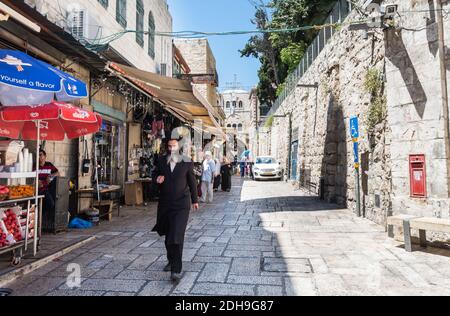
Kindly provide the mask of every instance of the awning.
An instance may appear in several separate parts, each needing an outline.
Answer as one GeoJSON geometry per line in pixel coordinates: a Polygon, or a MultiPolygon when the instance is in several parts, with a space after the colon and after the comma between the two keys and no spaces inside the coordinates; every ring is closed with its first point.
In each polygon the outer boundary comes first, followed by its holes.
{"type": "Polygon", "coordinates": [[[120,64],[109,62],[106,67],[108,71],[154,98],[164,105],[168,111],[179,116],[183,117],[185,121],[193,122],[196,120],[201,120],[204,126],[204,130],[209,130],[213,129],[217,132],[218,131],[224,135],[222,128],[213,116],[214,110],[212,106],[201,95],[192,85],[189,81],[172,78],[163,76],[120,64]]]}

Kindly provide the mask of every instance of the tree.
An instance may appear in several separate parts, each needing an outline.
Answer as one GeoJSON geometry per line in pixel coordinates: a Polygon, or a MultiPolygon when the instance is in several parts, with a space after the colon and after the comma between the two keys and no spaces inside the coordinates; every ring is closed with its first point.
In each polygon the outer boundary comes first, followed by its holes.
{"type": "MultiPolygon", "coordinates": [[[[301,60],[305,53],[307,48],[317,34],[316,30],[312,29],[307,31],[293,31],[265,33],[250,38],[244,49],[240,51],[242,57],[250,57],[259,58],[261,65],[258,74],[260,80],[257,90],[258,96],[262,102],[272,105],[284,87],[284,82],[289,73],[295,69],[301,60]]],[[[255,19],[251,21],[253,22],[259,30],[278,29],[291,29],[305,26],[321,24],[327,16],[336,1],[334,0],[271,0],[266,4],[261,0],[257,4],[254,0],[250,0],[255,6],[255,19]],[[270,8],[270,13],[266,10],[270,8]]]]}

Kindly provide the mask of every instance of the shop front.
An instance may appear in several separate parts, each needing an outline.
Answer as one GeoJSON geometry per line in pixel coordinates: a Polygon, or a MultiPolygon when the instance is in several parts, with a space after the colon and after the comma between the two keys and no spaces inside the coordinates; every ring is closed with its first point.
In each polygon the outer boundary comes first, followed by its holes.
{"type": "MultiPolygon", "coordinates": [[[[106,68],[110,73],[140,92],[151,100],[150,104],[145,111],[145,115],[138,115],[143,119],[137,120],[133,116],[133,122],[129,124],[129,137],[128,181],[125,185],[125,205],[135,205],[142,201],[148,202],[157,194],[152,188],[152,174],[158,158],[165,154],[166,144],[171,137],[181,139],[182,154],[190,158],[196,165],[196,169],[201,169],[200,164],[203,158],[202,154],[205,149],[204,142],[210,146],[214,140],[221,139],[224,135],[220,126],[213,115],[214,111],[212,106],[198,94],[189,81],[170,78],[147,72],[131,67],[110,62],[106,68]],[[141,190],[145,194],[144,198],[140,194],[141,190]],[[141,139],[137,136],[141,132],[141,139]]],[[[214,147],[214,152],[221,152],[214,147]]]]}

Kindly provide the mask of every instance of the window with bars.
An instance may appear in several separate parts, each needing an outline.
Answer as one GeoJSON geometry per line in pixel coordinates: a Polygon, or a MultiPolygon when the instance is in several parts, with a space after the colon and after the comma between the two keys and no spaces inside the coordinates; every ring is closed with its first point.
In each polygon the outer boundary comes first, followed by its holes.
{"type": "Polygon", "coordinates": [[[154,59],[155,57],[155,31],[156,29],[154,17],[151,11],[149,14],[148,28],[149,26],[148,41],[148,53],[150,57],[154,59]]]}
{"type": "Polygon", "coordinates": [[[126,28],[127,26],[127,1],[125,0],[117,0],[116,5],[116,19],[119,24],[123,27],[126,28]]]}
{"type": "Polygon", "coordinates": [[[109,4],[109,1],[107,0],[98,0],[99,3],[105,8],[107,8],[109,4]]]}
{"type": "Polygon", "coordinates": [[[137,0],[136,7],[136,41],[142,48],[144,45],[144,17],[145,13],[143,1],[141,0],[137,0]]]}

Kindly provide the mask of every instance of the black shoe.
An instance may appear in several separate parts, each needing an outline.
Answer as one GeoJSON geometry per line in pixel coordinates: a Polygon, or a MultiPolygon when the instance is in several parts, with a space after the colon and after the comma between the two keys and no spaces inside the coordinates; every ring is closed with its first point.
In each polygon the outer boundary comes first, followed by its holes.
{"type": "Polygon", "coordinates": [[[182,274],[180,273],[176,273],[172,272],[171,275],[171,281],[175,283],[179,283],[182,277],[182,274]]]}
{"type": "Polygon", "coordinates": [[[169,263],[164,267],[163,271],[166,272],[172,271],[171,270],[171,264],[169,263]]]}

